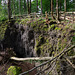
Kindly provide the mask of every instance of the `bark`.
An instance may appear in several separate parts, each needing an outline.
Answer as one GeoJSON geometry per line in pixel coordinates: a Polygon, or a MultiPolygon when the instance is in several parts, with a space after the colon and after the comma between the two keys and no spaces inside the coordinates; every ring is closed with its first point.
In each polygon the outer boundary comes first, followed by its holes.
{"type": "Polygon", "coordinates": [[[14,12],[13,12],[15,16],[15,2],[14,0],[13,1],[13,10],[14,12]]]}
{"type": "Polygon", "coordinates": [[[30,6],[29,15],[31,12],[31,0],[30,1],[30,6]]]}
{"type": "Polygon", "coordinates": [[[10,0],[8,0],[8,18],[10,22],[11,16],[11,11],[10,4],[10,0]]]}
{"type": "Polygon", "coordinates": [[[21,0],[19,0],[19,14],[21,14],[21,0]]]}
{"type": "Polygon", "coordinates": [[[66,17],[66,0],[64,0],[64,21],[66,17]]]}
{"type": "Polygon", "coordinates": [[[59,20],[59,7],[58,0],[56,0],[56,8],[57,20],[59,20]]]}
{"type": "Polygon", "coordinates": [[[29,0],[27,0],[27,9],[29,15],[29,0]]]}
{"type": "Polygon", "coordinates": [[[53,0],[51,0],[51,15],[53,19],[53,0]]]}
{"type": "Polygon", "coordinates": [[[43,11],[42,0],[41,1],[41,15],[43,11]]]}
{"type": "Polygon", "coordinates": [[[60,7],[59,8],[61,12],[61,0],[59,0],[59,3],[60,7]]]}
{"type": "Polygon", "coordinates": [[[36,0],[36,6],[37,4],[36,8],[37,10],[36,11],[38,14],[38,0],[36,0]]]}

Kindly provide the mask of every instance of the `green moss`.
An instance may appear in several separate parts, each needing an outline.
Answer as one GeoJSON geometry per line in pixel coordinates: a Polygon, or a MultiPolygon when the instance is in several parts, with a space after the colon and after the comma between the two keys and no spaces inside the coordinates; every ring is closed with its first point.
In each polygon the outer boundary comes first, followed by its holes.
{"type": "Polygon", "coordinates": [[[59,74],[60,71],[60,67],[61,69],[60,62],[61,61],[57,61],[56,64],[56,69],[59,74]]]}
{"type": "Polygon", "coordinates": [[[19,24],[26,25],[27,25],[27,22],[31,20],[27,18],[28,19],[22,19],[19,23],[19,24]]]}
{"type": "Polygon", "coordinates": [[[54,30],[56,26],[57,25],[52,24],[49,28],[49,30],[54,30]]]}
{"type": "Polygon", "coordinates": [[[2,40],[4,38],[5,32],[7,28],[8,25],[4,23],[4,25],[3,23],[0,27],[0,39],[2,40]]]}
{"type": "Polygon", "coordinates": [[[57,27],[56,26],[55,30],[61,30],[61,28],[57,27]]]}
{"type": "Polygon", "coordinates": [[[70,50],[67,54],[69,56],[74,56],[75,54],[74,50],[70,50]]]}
{"type": "Polygon", "coordinates": [[[69,28],[69,26],[67,24],[64,28],[65,30],[69,28]]]}
{"type": "Polygon", "coordinates": [[[19,75],[21,72],[21,68],[19,67],[13,66],[11,66],[8,68],[7,75],[19,75]]]}

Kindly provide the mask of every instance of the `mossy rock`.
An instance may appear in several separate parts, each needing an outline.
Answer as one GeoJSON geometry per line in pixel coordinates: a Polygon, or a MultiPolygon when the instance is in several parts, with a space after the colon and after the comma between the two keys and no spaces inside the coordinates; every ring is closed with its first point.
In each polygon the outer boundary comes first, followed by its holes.
{"type": "Polygon", "coordinates": [[[7,75],[19,75],[21,72],[21,68],[16,66],[11,66],[8,68],[7,75]]]}

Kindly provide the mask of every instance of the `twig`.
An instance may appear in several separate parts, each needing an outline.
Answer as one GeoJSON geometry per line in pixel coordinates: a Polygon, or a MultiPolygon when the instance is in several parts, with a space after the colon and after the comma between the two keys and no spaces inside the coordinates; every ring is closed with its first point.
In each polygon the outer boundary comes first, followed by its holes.
{"type": "Polygon", "coordinates": [[[0,71],[1,74],[2,71],[5,67],[9,61],[9,59],[4,65],[0,71]]]}
{"type": "Polygon", "coordinates": [[[73,64],[72,63],[67,57],[64,57],[73,68],[75,69],[75,65],[73,64]]]}
{"type": "Polygon", "coordinates": [[[56,64],[54,62],[54,64],[50,70],[47,74],[48,75],[49,75],[49,74],[53,69],[56,64]]]}
{"type": "Polygon", "coordinates": [[[52,59],[43,63],[44,64],[41,64],[33,68],[28,71],[24,72],[18,75],[23,75],[28,73],[38,68],[39,67],[40,67],[47,64],[47,63],[52,61],[59,57],[60,56],[62,56],[67,52],[75,47],[75,45],[72,45],[71,47],[66,50],[64,50],[55,57],[52,59]]]}
{"type": "Polygon", "coordinates": [[[42,71],[40,71],[36,74],[34,75],[37,75],[47,70],[52,66],[50,65],[42,71]]]}
{"type": "Polygon", "coordinates": [[[74,59],[75,57],[75,56],[70,56],[66,58],[70,59],[74,59]]]}

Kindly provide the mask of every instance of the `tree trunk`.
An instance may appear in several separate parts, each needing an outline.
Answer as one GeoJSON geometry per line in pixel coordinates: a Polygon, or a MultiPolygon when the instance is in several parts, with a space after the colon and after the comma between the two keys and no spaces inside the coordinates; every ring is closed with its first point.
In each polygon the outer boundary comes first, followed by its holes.
{"type": "Polygon", "coordinates": [[[31,0],[30,1],[30,6],[29,15],[31,12],[31,0]]]}
{"type": "Polygon", "coordinates": [[[26,0],[24,0],[24,11],[25,13],[25,8],[26,0]]]}
{"type": "Polygon", "coordinates": [[[36,0],[36,6],[37,4],[36,8],[37,10],[36,11],[38,14],[38,0],[36,0]]]}
{"type": "Polygon", "coordinates": [[[13,0],[13,12],[15,16],[15,1],[13,0]]]}
{"type": "Polygon", "coordinates": [[[21,14],[21,0],[19,0],[19,14],[21,14]]]}
{"type": "Polygon", "coordinates": [[[59,3],[60,7],[59,8],[61,12],[61,0],[59,0],[59,3]]]}
{"type": "Polygon", "coordinates": [[[56,0],[56,8],[57,20],[59,20],[59,7],[58,0],[56,0]]]}
{"type": "Polygon", "coordinates": [[[43,11],[42,0],[41,1],[41,15],[43,11]]]}
{"type": "Polygon", "coordinates": [[[66,17],[66,0],[64,0],[64,21],[66,17]]]}
{"type": "Polygon", "coordinates": [[[27,5],[28,15],[29,13],[29,0],[27,0],[27,5]]]}
{"type": "MultiPolygon", "coordinates": [[[[19,5],[18,0],[17,1],[17,6],[16,4],[17,8],[17,15],[19,12],[18,5],[18,3],[19,5]]],[[[16,14],[16,11],[15,12],[16,14]]]]}
{"type": "Polygon", "coordinates": [[[53,0],[51,0],[51,15],[53,19],[53,0]]]}
{"type": "Polygon", "coordinates": [[[10,0],[8,0],[8,18],[10,22],[11,16],[11,11],[10,4],[10,0]]]}

